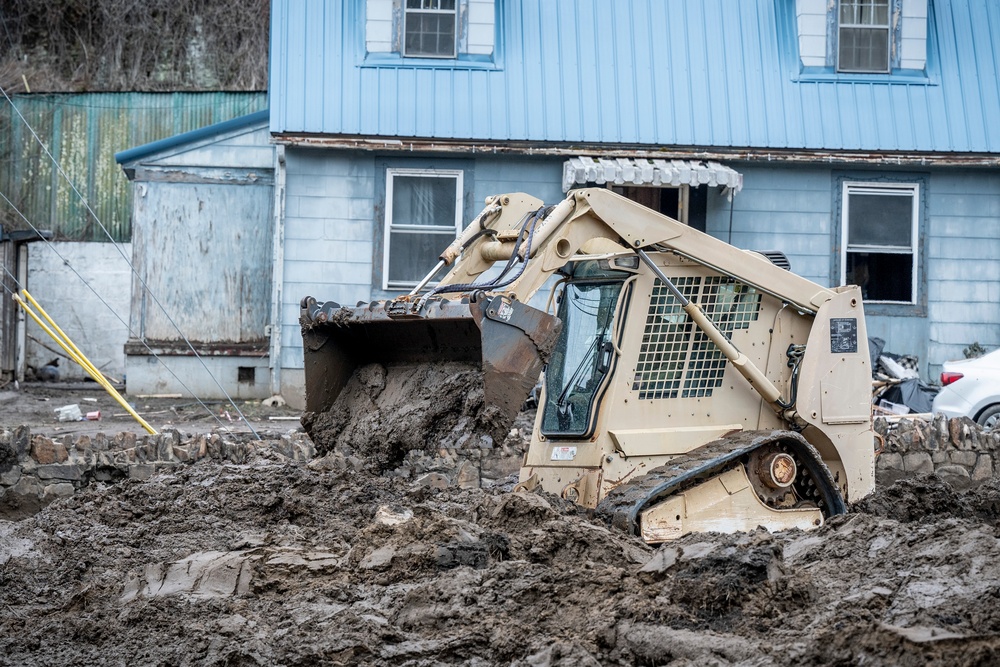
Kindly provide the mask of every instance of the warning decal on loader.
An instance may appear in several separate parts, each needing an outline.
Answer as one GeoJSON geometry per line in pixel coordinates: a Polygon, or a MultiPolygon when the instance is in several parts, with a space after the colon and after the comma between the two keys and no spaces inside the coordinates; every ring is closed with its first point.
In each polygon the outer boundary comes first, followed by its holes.
{"type": "Polygon", "coordinates": [[[560,447],[554,447],[551,456],[551,460],[556,461],[570,461],[576,458],[575,457],[577,452],[577,447],[571,446],[564,446],[560,447]]]}

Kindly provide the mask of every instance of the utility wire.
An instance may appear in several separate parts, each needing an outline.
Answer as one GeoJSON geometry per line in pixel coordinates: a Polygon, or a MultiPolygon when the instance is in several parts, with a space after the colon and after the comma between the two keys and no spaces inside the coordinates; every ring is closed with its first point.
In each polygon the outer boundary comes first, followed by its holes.
{"type": "Polygon", "coordinates": [[[13,102],[4,88],[0,85],[0,91],[17,114],[28,130],[61,175],[83,203],[86,209],[97,223],[124,260],[140,283],[145,291],[161,311],[185,343],[206,372],[229,402],[237,413],[247,424],[254,436],[260,441],[261,438],[220,382],[210,370],[202,357],[195,349],[189,340],[147,284],[103,223],[91,207],[88,201],[54,158],[44,143],[13,102]]]}

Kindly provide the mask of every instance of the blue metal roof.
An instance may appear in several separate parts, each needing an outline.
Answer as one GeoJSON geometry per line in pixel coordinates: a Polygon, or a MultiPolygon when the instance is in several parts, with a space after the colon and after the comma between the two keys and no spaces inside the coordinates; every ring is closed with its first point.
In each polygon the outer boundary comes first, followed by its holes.
{"type": "Polygon", "coordinates": [[[885,75],[847,75],[806,70],[799,63],[794,0],[629,0],[497,0],[497,46],[492,63],[451,61],[383,61],[365,56],[365,0],[273,0],[270,93],[271,131],[280,135],[324,135],[540,143],[812,150],[1000,153],[1000,3],[995,0],[929,0],[927,71],[885,75]]]}
{"type": "Polygon", "coordinates": [[[115,153],[115,159],[118,164],[123,164],[144,158],[157,153],[216,136],[224,133],[267,122],[271,112],[265,109],[260,111],[217,123],[128,149],[115,153]]]}

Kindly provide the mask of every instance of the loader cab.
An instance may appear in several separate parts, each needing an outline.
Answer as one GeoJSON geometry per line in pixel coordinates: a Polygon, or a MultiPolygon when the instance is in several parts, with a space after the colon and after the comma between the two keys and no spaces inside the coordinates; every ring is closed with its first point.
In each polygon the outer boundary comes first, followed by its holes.
{"type": "Polygon", "coordinates": [[[558,284],[558,316],[563,324],[560,335],[545,372],[541,427],[542,434],[551,439],[586,439],[594,435],[600,403],[614,371],[630,294],[629,278],[637,272],[638,259],[634,254],[573,261],[562,269],[563,280],[558,284]]]}

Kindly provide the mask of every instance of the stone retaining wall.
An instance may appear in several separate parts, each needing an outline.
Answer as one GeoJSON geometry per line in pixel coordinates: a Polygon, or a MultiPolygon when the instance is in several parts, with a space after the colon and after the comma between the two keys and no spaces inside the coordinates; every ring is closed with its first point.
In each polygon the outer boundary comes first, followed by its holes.
{"type": "MultiPolygon", "coordinates": [[[[276,439],[256,440],[247,435],[231,436],[216,434],[200,435],[183,442],[180,432],[172,430],[153,436],[138,436],[134,433],[120,433],[114,436],[102,434],[55,439],[31,434],[27,426],[10,430],[0,429],[0,519],[15,519],[31,515],[57,498],[69,496],[93,482],[114,482],[125,479],[146,480],[156,473],[204,459],[244,464],[254,455],[264,455],[277,461],[307,462],[318,469],[335,470],[362,470],[367,464],[352,453],[336,451],[317,460],[315,447],[306,434],[297,431],[276,439]]],[[[485,449],[479,448],[443,449],[430,453],[410,451],[399,467],[389,474],[432,488],[490,486],[519,471],[523,448],[518,446],[524,439],[519,431],[513,431],[514,445],[485,449]]]]}
{"type": "Polygon", "coordinates": [[[968,417],[949,419],[940,414],[931,419],[902,419],[891,421],[881,418],[875,419],[875,431],[885,439],[885,449],[876,461],[877,471],[892,473],[935,473],[952,481],[964,481],[970,484],[982,482],[995,476],[1000,478],[1000,431],[985,431],[968,417]]]}
{"type": "Polygon", "coordinates": [[[0,518],[18,518],[32,514],[56,498],[69,496],[92,482],[110,482],[126,479],[147,479],[157,472],[203,459],[244,463],[255,453],[265,452],[287,460],[306,461],[313,458],[315,450],[310,440],[303,434],[284,435],[278,439],[242,441],[215,434],[199,435],[184,443],[179,432],[172,430],[153,436],[138,437],[133,433],[120,433],[111,437],[104,434],[68,436],[55,440],[39,435],[32,436],[29,428],[22,426],[12,430],[0,430],[0,518]]]}
{"type": "MultiPolygon", "coordinates": [[[[304,433],[295,433],[268,440],[237,439],[218,434],[198,435],[184,443],[179,432],[171,430],[158,435],[137,437],[135,433],[121,433],[110,437],[102,434],[54,439],[32,434],[26,426],[11,430],[0,430],[0,519],[15,519],[35,513],[54,499],[72,495],[92,482],[112,482],[125,479],[147,479],[157,472],[206,459],[244,464],[255,454],[263,454],[280,461],[312,461],[311,465],[333,470],[362,469],[364,463],[352,455],[337,452],[316,460],[314,446],[304,433]]],[[[876,462],[877,471],[888,476],[917,473],[936,473],[954,482],[972,484],[1000,475],[1000,432],[985,432],[968,418],[948,419],[940,415],[931,420],[912,419],[888,420],[877,417],[874,430],[883,438],[886,446],[876,462]]],[[[517,472],[523,450],[505,445],[495,449],[443,449],[434,453],[411,452],[393,474],[433,488],[490,486],[517,472]]]]}

